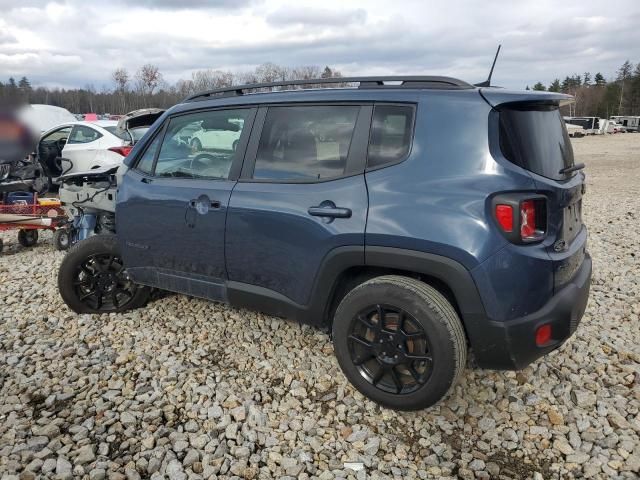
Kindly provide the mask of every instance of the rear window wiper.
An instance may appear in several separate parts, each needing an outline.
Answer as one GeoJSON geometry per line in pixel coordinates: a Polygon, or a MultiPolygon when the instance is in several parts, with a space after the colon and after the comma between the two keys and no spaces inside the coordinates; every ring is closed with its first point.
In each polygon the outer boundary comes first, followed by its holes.
{"type": "Polygon", "coordinates": [[[585,164],[583,163],[579,163],[574,165],[563,168],[557,173],[562,174],[564,174],[573,172],[578,171],[585,168],[585,164]]]}

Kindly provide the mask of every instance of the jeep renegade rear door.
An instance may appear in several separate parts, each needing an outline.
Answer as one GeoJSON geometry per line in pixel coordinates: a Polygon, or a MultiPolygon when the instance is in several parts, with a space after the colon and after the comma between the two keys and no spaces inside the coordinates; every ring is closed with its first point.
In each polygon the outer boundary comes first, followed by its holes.
{"type": "Polygon", "coordinates": [[[259,110],[240,179],[232,193],[227,220],[226,250],[229,298],[248,292],[254,297],[261,296],[265,302],[295,304],[294,309],[309,304],[315,280],[323,262],[333,250],[342,247],[352,248],[364,257],[364,237],[368,205],[368,197],[363,173],[372,107],[368,105],[341,104],[295,105],[264,107],[259,110]]]}

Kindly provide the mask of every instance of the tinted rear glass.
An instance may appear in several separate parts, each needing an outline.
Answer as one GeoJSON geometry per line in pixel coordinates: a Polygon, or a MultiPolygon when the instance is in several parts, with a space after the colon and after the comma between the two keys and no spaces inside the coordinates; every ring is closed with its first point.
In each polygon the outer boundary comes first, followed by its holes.
{"type": "Polygon", "coordinates": [[[339,177],[344,173],[351,141],[360,107],[356,106],[293,106],[289,107],[269,107],[259,144],[253,178],[277,181],[298,180],[316,180],[339,177]]]}
{"type": "Polygon", "coordinates": [[[564,122],[557,107],[534,107],[529,106],[521,108],[500,108],[500,144],[503,154],[509,161],[530,171],[548,178],[559,180],[565,179],[576,173],[560,174],[560,170],[574,164],[574,159],[572,147],[564,122]]]}
{"type": "Polygon", "coordinates": [[[413,126],[413,107],[409,106],[387,105],[376,105],[373,116],[368,154],[368,167],[373,168],[398,162],[406,157],[410,149],[413,126]]]}

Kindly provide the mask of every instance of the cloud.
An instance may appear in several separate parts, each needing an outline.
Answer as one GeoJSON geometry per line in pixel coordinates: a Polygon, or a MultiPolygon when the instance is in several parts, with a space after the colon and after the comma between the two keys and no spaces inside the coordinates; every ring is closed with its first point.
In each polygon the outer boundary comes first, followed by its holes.
{"type": "Polygon", "coordinates": [[[6,32],[2,31],[0,31],[0,45],[5,44],[13,43],[17,42],[17,41],[16,37],[6,32]]]}
{"type": "Polygon", "coordinates": [[[620,0],[616,9],[602,10],[599,2],[585,0],[578,5],[567,5],[541,0],[535,3],[501,2],[479,4],[470,0],[451,0],[449,9],[433,9],[424,1],[390,2],[383,0],[352,1],[326,0],[321,4],[299,1],[293,7],[283,0],[254,1],[250,0],[207,2],[199,0],[122,3],[79,0],[39,2],[26,0],[25,6],[0,12],[0,76],[27,76],[33,83],[71,87],[93,84],[98,88],[112,87],[111,74],[117,67],[126,67],[132,74],[144,63],[157,64],[168,82],[190,77],[193,70],[210,69],[245,71],[265,62],[272,62],[291,67],[301,65],[330,65],[349,75],[404,74],[438,74],[455,76],[474,83],[485,79],[498,43],[504,44],[494,75],[495,84],[521,89],[538,81],[548,84],[555,78],[576,73],[600,71],[609,78],[628,57],[634,63],[639,62],[637,46],[640,5],[633,1],[620,0]]]}
{"type": "Polygon", "coordinates": [[[322,9],[311,7],[307,8],[296,6],[294,7],[283,7],[271,13],[266,17],[266,21],[273,26],[280,27],[299,24],[304,25],[339,27],[356,23],[359,24],[364,24],[368,13],[362,8],[347,10],[336,10],[322,9]]]}
{"type": "MultiPolygon", "coordinates": [[[[136,6],[141,7],[145,7],[157,9],[177,10],[188,9],[237,9],[245,7],[253,3],[253,0],[137,0],[136,6]]],[[[131,4],[128,2],[122,2],[124,3],[131,4]]]]}

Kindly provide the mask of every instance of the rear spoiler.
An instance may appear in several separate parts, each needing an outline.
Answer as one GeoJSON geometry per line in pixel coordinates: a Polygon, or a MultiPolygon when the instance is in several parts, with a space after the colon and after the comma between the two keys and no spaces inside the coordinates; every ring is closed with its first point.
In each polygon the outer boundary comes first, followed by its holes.
{"type": "Polygon", "coordinates": [[[495,88],[481,88],[479,91],[481,95],[490,106],[495,108],[502,104],[511,103],[548,103],[555,104],[559,106],[564,106],[576,102],[573,96],[561,93],[537,91],[514,91],[495,88]]]}

